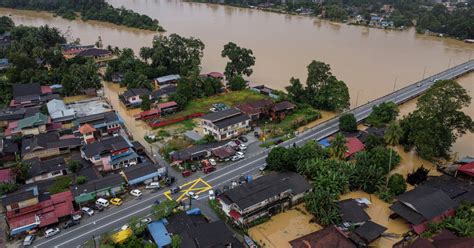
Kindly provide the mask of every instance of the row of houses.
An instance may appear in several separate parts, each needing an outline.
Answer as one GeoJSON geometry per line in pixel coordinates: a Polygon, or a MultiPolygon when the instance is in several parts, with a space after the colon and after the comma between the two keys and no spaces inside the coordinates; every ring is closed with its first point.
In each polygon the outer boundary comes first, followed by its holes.
{"type": "Polygon", "coordinates": [[[0,197],[0,201],[6,211],[5,216],[9,234],[16,235],[32,230],[55,225],[76,213],[78,204],[87,204],[99,197],[114,196],[123,192],[127,188],[157,180],[166,174],[166,169],[157,165],[148,157],[140,143],[129,140],[123,128],[123,122],[119,115],[102,98],[94,98],[69,104],[64,103],[56,92],[57,87],[34,84],[17,84],[13,86],[13,99],[9,106],[0,110],[0,124],[4,131],[0,143],[0,159],[8,166],[11,162],[20,160],[26,167],[25,179],[20,181],[12,168],[0,169],[0,183],[15,183],[20,185],[18,190],[0,197]],[[61,182],[69,182],[70,186],[66,185],[59,189],[60,193],[52,193],[58,191],[57,186],[61,182]],[[71,170],[71,161],[79,162],[77,169],[71,170]],[[86,180],[80,184],[77,180],[80,176],[86,180]]]}
{"type": "MultiPolygon", "coordinates": [[[[248,228],[258,219],[275,215],[300,203],[305,194],[311,190],[311,185],[299,174],[292,172],[271,172],[254,180],[226,191],[217,196],[221,208],[225,214],[235,225],[248,228]]],[[[456,208],[463,202],[474,203],[474,188],[467,180],[446,175],[431,177],[425,182],[411,190],[397,196],[395,201],[390,207],[392,219],[402,218],[416,235],[425,232],[430,223],[437,222],[456,214],[456,208]]],[[[290,247],[369,247],[378,239],[387,234],[387,228],[372,221],[366,210],[371,202],[367,199],[362,198],[358,199],[347,199],[337,202],[342,222],[340,226],[330,226],[321,230],[300,237],[289,242],[290,247]]],[[[446,246],[422,246],[426,247],[458,247],[448,245],[461,244],[465,245],[460,247],[472,247],[474,243],[474,238],[460,238],[447,231],[449,238],[441,242],[434,238],[436,244],[442,244],[446,246]]],[[[426,238],[419,238],[412,244],[403,239],[393,247],[417,247],[421,243],[431,243],[426,238]]]]}

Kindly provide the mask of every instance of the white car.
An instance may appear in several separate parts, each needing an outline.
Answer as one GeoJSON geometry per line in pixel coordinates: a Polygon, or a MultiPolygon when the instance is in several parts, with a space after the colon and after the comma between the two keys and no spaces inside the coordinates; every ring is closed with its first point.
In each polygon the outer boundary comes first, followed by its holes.
{"type": "Polygon", "coordinates": [[[209,200],[215,200],[215,194],[214,190],[209,190],[209,194],[208,192],[209,196],[209,200]]]}
{"type": "Polygon", "coordinates": [[[193,192],[188,192],[187,195],[191,198],[197,200],[198,199],[198,195],[193,192]]]}
{"type": "Polygon", "coordinates": [[[56,227],[54,228],[52,228],[45,231],[45,237],[48,238],[53,236],[59,233],[60,231],[60,229],[56,227]]]}
{"type": "Polygon", "coordinates": [[[152,219],[148,217],[146,217],[142,219],[141,218],[140,223],[144,224],[148,224],[152,222],[152,219]]]}
{"type": "Polygon", "coordinates": [[[237,152],[232,158],[231,160],[234,161],[236,161],[244,158],[244,154],[241,152],[237,152]]]}
{"type": "Polygon", "coordinates": [[[130,194],[136,197],[138,197],[142,196],[142,192],[140,190],[136,189],[135,189],[131,191],[130,190],[130,194]]]}
{"type": "Polygon", "coordinates": [[[75,214],[73,215],[72,216],[72,220],[74,221],[78,221],[83,217],[79,214],[75,214]]]}
{"type": "Polygon", "coordinates": [[[216,160],[212,158],[208,159],[209,163],[213,166],[216,166],[217,164],[216,160]]]}
{"type": "Polygon", "coordinates": [[[90,209],[92,208],[87,207],[83,207],[82,206],[81,211],[89,216],[92,216],[94,214],[94,210],[90,209]]]}
{"type": "Polygon", "coordinates": [[[145,189],[159,189],[160,187],[160,183],[158,182],[153,182],[149,183],[148,185],[146,185],[145,189]]]}
{"type": "Polygon", "coordinates": [[[35,235],[27,235],[24,240],[23,242],[23,246],[28,246],[32,245],[35,238],[35,235]]]}
{"type": "Polygon", "coordinates": [[[246,145],[242,144],[239,145],[239,150],[242,151],[246,151],[247,147],[246,145]]]}
{"type": "Polygon", "coordinates": [[[129,229],[129,225],[127,224],[123,225],[120,229],[120,231],[123,231],[129,229]]]}

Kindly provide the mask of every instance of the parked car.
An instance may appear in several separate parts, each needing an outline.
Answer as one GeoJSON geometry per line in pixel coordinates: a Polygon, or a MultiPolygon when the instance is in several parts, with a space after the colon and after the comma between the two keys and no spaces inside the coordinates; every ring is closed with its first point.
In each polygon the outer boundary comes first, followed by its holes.
{"type": "Polygon", "coordinates": [[[122,231],[129,229],[129,225],[127,224],[123,225],[120,229],[122,231]]]}
{"type": "Polygon", "coordinates": [[[95,205],[99,205],[105,208],[106,207],[108,207],[110,203],[106,199],[100,198],[98,198],[95,203],[97,204],[95,205]]]}
{"type": "Polygon", "coordinates": [[[161,203],[160,200],[159,201],[158,199],[154,201],[155,206],[156,205],[159,205],[161,203]]]}
{"type": "Polygon", "coordinates": [[[94,214],[94,210],[90,209],[92,208],[86,207],[82,207],[81,210],[83,213],[89,215],[87,216],[92,216],[94,214]]]}
{"type": "Polygon", "coordinates": [[[232,158],[231,160],[234,161],[236,161],[244,158],[244,154],[241,152],[237,152],[232,158]]]}
{"type": "Polygon", "coordinates": [[[265,164],[263,165],[258,168],[260,172],[262,172],[267,168],[267,164],[265,164]]]}
{"type": "Polygon", "coordinates": [[[123,201],[119,198],[112,198],[110,201],[110,203],[114,205],[119,206],[123,204],[123,201]]]}
{"type": "Polygon", "coordinates": [[[191,191],[192,192],[188,192],[187,195],[191,198],[197,200],[198,199],[198,195],[191,191]]]}
{"type": "Polygon", "coordinates": [[[277,145],[282,143],[285,142],[281,139],[279,139],[275,141],[275,145],[276,143],[277,145]]]}
{"type": "Polygon", "coordinates": [[[77,221],[78,221],[83,217],[79,214],[75,214],[73,215],[72,216],[72,220],[77,221]]]}
{"type": "Polygon", "coordinates": [[[89,207],[93,209],[94,210],[98,210],[96,211],[102,212],[104,209],[105,208],[101,205],[100,205],[94,204],[96,205],[92,205],[89,207]]]}
{"type": "Polygon", "coordinates": [[[183,178],[184,177],[188,177],[189,176],[193,173],[192,172],[191,170],[183,170],[182,173],[183,178]]]}
{"type": "Polygon", "coordinates": [[[140,190],[136,189],[135,189],[131,191],[130,190],[130,194],[136,197],[138,197],[142,196],[142,192],[140,190]]]}
{"type": "Polygon", "coordinates": [[[216,170],[216,168],[212,166],[206,166],[204,167],[203,168],[203,172],[207,174],[208,173],[210,173],[216,170]]]}
{"type": "Polygon", "coordinates": [[[191,170],[192,172],[196,172],[197,170],[197,166],[194,164],[191,165],[191,170]]]}
{"type": "Polygon", "coordinates": [[[148,217],[146,217],[142,219],[141,218],[140,223],[144,224],[148,224],[152,222],[152,219],[148,217]]]}
{"type": "Polygon", "coordinates": [[[254,133],[254,137],[259,138],[260,136],[260,135],[256,130],[254,133]]]}
{"type": "Polygon", "coordinates": [[[236,181],[232,181],[231,184],[231,188],[234,188],[238,186],[239,185],[236,181]]]}
{"type": "Polygon", "coordinates": [[[216,166],[217,164],[216,160],[212,158],[208,159],[209,163],[213,166],[216,166]]]}
{"type": "Polygon", "coordinates": [[[78,221],[69,220],[67,221],[63,224],[63,228],[66,229],[73,226],[80,224],[80,222],[78,221]]]}
{"type": "Polygon", "coordinates": [[[242,142],[240,140],[236,139],[231,141],[233,142],[237,145],[240,145],[242,142]]]}
{"type": "Polygon", "coordinates": [[[214,190],[209,190],[209,194],[208,192],[209,196],[209,200],[215,200],[215,194],[214,190]]]}
{"type": "Polygon", "coordinates": [[[246,151],[247,150],[247,146],[243,144],[240,144],[239,146],[239,150],[242,151],[246,151]]]}
{"type": "Polygon", "coordinates": [[[173,194],[177,193],[182,189],[178,186],[176,187],[174,187],[170,189],[170,193],[173,194]]]}
{"type": "Polygon", "coordinates": [[[243,142],[245,143],[249,141],[248,140],[245,136],[239,136],[238,139],[243,142]]]}
{"type": "Polygon", "coordinates": [[[153,182],[149,183],[148,185],[146,185],[145,189],[159,189],[160,187],[160,183],[158,182],[153,182]]]}
{"type": "Polygon", "coordinates": [[[45,237],[48,238],[53,236],[59,233],[60,231],[60,229],[56,227],[55,228],[51,228],[46,230],[45,233],[45,237]]]}
{"type": "Polygon", "coordinates": [[[34,240],[36,236],[34,235],[27,235],[24,240],[23,242],[23,246],[28,246],[32,245],[34,240]]]}

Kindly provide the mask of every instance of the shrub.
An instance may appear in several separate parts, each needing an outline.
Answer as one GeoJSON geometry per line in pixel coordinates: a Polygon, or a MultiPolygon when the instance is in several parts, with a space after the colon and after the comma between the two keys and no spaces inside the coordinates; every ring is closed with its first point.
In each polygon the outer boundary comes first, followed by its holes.
{"type": "Polygon", "coordinates": [[[398,174],[393,174],[395,175],[391,175],[388,182],[388,188],[392,194],[396,196],[401,194],[405,192],[407,187],[406,184],[405,180],[402,175],[398,174]]]}
{"type": "Polygon", "coordinates": [[[81,185],[85,183],[87,180],[85,176],[78,176],[76,180],[77,184],[81,185]]]}

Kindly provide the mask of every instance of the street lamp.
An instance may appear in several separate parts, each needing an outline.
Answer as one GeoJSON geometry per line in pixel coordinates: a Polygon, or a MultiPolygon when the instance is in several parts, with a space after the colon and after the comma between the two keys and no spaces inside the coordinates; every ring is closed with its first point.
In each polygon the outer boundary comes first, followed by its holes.
{"type": "MultiPolygon", "coordinates": [[[[75,186],[76,196],[80,195],[78,193],[78,188],[79,187],[75,186]]],[[[80,201],[78,202],[80,209],[82,209],[81,202],[80,201]]]]}
{"type": "Polygon", "coordinates": [[[355,107],[357,108],[358,106],[358,100],[360,91],[362,91],[360,88],[357,92],[356,99],[355,107]]]}

